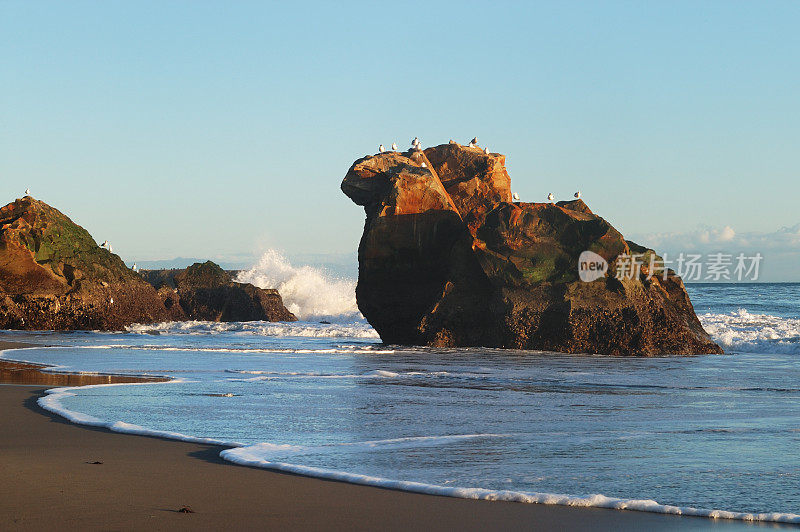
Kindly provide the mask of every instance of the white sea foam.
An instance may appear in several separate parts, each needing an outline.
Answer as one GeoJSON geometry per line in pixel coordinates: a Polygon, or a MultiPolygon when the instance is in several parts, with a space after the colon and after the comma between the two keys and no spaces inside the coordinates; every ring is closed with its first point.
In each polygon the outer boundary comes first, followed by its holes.
{"type": "Polygon", "coordinates": [[[723,314],[706,313],[699,316],[700,321],[705,329],[713,338],[727,350],[757,353],[769,353],[800,354],[800,319],[786,318],[764,314],[753,314],[744,309],[740,309],[734,312],[723,314]]]}
{"type": "Polygon", "coordinates": [[[254,284],[262,288],[274,288],[278,290],[287,308],[301,319],[307,319],[325,317],[343,319],[351,319],[360,315],[356,304],[355,293],[355,281],[348,279],[337,279],[316,268],[309,266],[294,266],[285,257],[275,250],[270,250],[263,254],[258,263],[250,269],[239,273],[236,281],[254,284]]]}
{"type": "Polygon", "coordinates": [[[221,348],[183,347],[162,346],[151,344],[134,345],[128,344],[109,344],[105,345],[93,345],[64,347],[63,349],[89,349],[93,350],[120,349],[155,351],[192,352],[223,353],[234,353],[238,354],[259,353],[302,354],[357,354],[361,353],[376,354],[392,354],[395,350],[376,350],[368,346],[340,348],[317,349],[303,348],[247,348],[227,347],[221,348]]]}
{"type": "Polygon", "coordinates": [[[363,321],[355,321],[348,323],[279,322],[265,322],[261,321],[245,322],[224,322],[186,321],[184,322],[163,322],[155,324],[135,324],[127,327],[128,332],[143,334],[190,334],[203,335],[234,332],[259,336],[282,337],[313,337],[317,338],[338,337],[361,338],[379,338],[377,332],[367,323],[363,321]]]}
{"type": "Polygon", "coordinates": [[[238,379],[229,379],[238,382],[252,382],[268,380],[286,377],[293,378],[328,379],[386,379],[416,377],[440,377],[452,374],[448,372],[421,372],[417,371],[403,372],[396,372],[384,370],[374,370],[360,374],[342,373],[304,372],[289,371],[245,370],[225,369],[226,373],[246,375],[256,375],[257,377],[238,379]]]}
{"type": "MultiPolygon", "coordinates": [[[[765,521],[787,523],[800,523],[800,515],[789,513],[764,513],[758,514],[665,505],[653,500],[613,498],[600,494],[594,494],[581,497],[559,494],[488,489],[473,487],[452,487],[409,481],[395,480],[317,467],[267,460],[271,456],[285,451],[270,444],[260,444],[223,450],[219,456],[236,464],[288,472],[320,478],[342,481],[363,485],[394,489],[426,494],[473,499],[585,507],[593,507],[650,512],[669,514],[749,521],[765,521]]],[[[299,449],[292,449],[289,454],[301,453],[299,449]]]]}
{"type": "MultiPolygon", "coordinates": [[[[170,431],[156,430],[120,421],[106,421],[83,413],[70,410],[63,406],[61,400],[76,395],[77,388],[57,388],[49,390],[37,402],[42,408],[78,424],[106,428],[116,432],[165,438],[195,443],[225,446],[230,448],[221,451],[220,456],[224,459],[237,464],[359,484],[426,494],[472,499],[586,507],[594,507],[746,521],[763,521],[800,524],[800,515],[791,513],[750,513],[682,507],[661,504],[653,500],[613,498],[598,493],[581,497],[560,494],[489,489],[476,487],[453,487],[409,481],[395,480],[324,468],[268,460],[274,456],[300,455],[345,446],[367,449],[376,448],[390,449],[398,447],[414,447],[445,444],[462,439],[510,436],[506,434],[476,434],[414,437],[358,442],[311,447],[286,444],[264,443],[249,445],[210,438],[192,436],[170,431]]],[[[164,383],[126,383],[85,386],[80,389],[116,386],[156,385],[164,383]]]]}
{"type": "MultiPolygon", "coordinates": [[[[106,428],[113,431],[123,433],[158,437],[183,441],[187,442],[235,447],[242,446],[240,442],[232,442],[211,438],[197,437],[170,431],[156,430],[121,421],[105,421],[90,415],[68,409],[62,404],[62,400],[75,396],[78,388],[72,387],[64,387],[47,390],[45,395],[38,399],[38,404],[41,408],[61,416],[77,424],[106,428]]],[[[139,383],[119,383],[82,386],[79,390],[84,390],[94,388],[120,386],[136,386],[166,384],[163,382],[143,382],[139,383]]],[[[184,381],[177,379],[168,382],[173,384],[184,381]]]]}

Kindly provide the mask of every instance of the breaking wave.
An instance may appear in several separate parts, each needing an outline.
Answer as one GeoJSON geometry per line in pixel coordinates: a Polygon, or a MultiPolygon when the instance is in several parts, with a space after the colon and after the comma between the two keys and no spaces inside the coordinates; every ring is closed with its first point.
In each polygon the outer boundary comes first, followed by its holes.
{"type": "Polygon", "coordinates": [[[251,284],[263,288],[274,288],[278,290],[287,308],[301,320],[326,318],[340,320],[346,320],[360,317],[355,298],[355,280],[336,278],[317,268],[309,266],[293,266],[282,254],[272,249],[263,254],[255,266],[238,274],[237,281],[251,284]]]}
{"type": "Polygon", "coordinates": [[[126,328],[128,332],[143,334],[186,334],[205,335],[230,332],[273,337],[301,337],[314,338],[337,337],[362,338],[379,338],[377,333],[366,321],[354,321],[350,323],[277,322],[254,321],[250,322],[225,322],[188,321],[184,322],[165,322],[154,324],[135,324],[126,328]]]}
{"type": "Polygon", "coordinates": [[[722,314],[708,313],[698,316],[704,328],[724,349],[752,353],[767,353],[800,354],[800,319],[787,318],[764,314],[753,314],[743,308],[733,312],[722,314]]]}

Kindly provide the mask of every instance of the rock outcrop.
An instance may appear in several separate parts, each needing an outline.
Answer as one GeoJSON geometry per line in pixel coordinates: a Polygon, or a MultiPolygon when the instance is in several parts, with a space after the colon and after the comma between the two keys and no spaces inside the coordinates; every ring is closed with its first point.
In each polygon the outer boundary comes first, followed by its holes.
{"type": "Polygon", "coordinates": [[[232,276],[213,263],[196,264],[184,270],[147,271],[147,280],[126,266],[118,256],[99,246],[88,232],[59,211],[45,203],[26,196],[0,209],[0,329],[57,330],[120,330],[131,324],[193,319],[219,321],[295,321],[296,317],[286,309],[278,292],[232,281],[232,276]]]}
{"type": "Polygon", "coordinates": [[[504,156],[452,143],[417,151],[384,153],[356,160],[340,185],[345,194],[366,210],[366,222],[359,249],[358,307],[386,343],[441,346],[478,346],[617,355],[639,355],[721,353],[700,325],[681,279],[670,270],[666,276],[647,276],[647,268],[631,278],[616,276],[616,257],[634,253],[655,254],[628,241],[604,219],[594,214],[582,200],[554,204],[513,202],[504,156]],[[610,264],[604,276],[590,283],[579,280],[577,260],[583,251],[593,251],[610,264]]]}
{"type": "Polygon", "coordinates": [[[120,258],[97,244],[88,232],[57,210],[42,202],[27,196],[0,209],[0,329],[18,329],[63,330],[68,329],[115,330],[136,322],[154,322],[166,319],[168,314],[154,288],[127,267],[120,258]]]}
{"type": "Polygon", "coordinates": [[[187,319],[213,321],[297,321],[296,317],[286,309],[277,290],[259,288],[251,284],[234,282],[233,276],[211,261],[196,263],[186,269],[141,271],[142,277],[156,288],[164,304],[175,320],[187,319]]]}

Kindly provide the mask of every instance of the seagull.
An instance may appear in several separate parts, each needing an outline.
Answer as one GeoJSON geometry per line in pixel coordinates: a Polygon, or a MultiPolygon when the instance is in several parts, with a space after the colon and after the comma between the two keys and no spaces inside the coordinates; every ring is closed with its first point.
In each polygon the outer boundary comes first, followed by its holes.
{"type": "Polygon", "coordinates": [[[488,155],[490,152],[488,147],[487,147],[484,149],[484,153],[488,155]]]}
{"type": "Polygon", "coordinates": [[[103,242],[99,247],[104,248],[106,248],[108,246],[108,242],[107,240],[103,242]]]}
{"type": "Polygon", "coordinates": [[[381,153],[385,152],[385,148],[384,145],[380,144],[378,150],[379,148],[379,152],[381,153]]]}
{"type": "Polygon", "coordinates": [[[30,196],[30,189],[28,188],[26,188],[25,192],[25,196],[30,196]]]}
{"type": "Polygon", "coordinates": [[[553,202],[554,198],[554,195],[551,193],[549,193],[547,197],[547,199],[551,202],[553,202]]]}
{"type": "Polygon", "coordinates": [[[477,137],[475,137],[469,142],[468,146],[471,147],[475,147],[478,145],[478,141],[477,137]]]}
{"type": "Polygon", "coordinates": [[[423,151],[420,144],[419,143],[415,146],[415,150],[419,152],[421,152],[423,151]]]}
{"type": "Polygon", "coordinates": [[[412,147],[415,147],[420,145],[420,142],[418,137],[415,137],[412,141],[412,147]]]}
{"type": "Polygon", "coordinates": [[[515,201],[519,201],[520,199],[520,195],[517,193],[513,193],[512,195],[512,199],[515,201]]]}
{"type": "Polygon", "coordinates": [[[581,195],[581,193],[582,192],[579,191],[575,192],[574,196],[576,199],[580,199],[581,195]]]}
{"type": "Polygon", "coordinates": [[[449,144],[456,144],[456,142],[452,139],[450,139],[449,142],[449,144]]]}
{"type": "Polygon", "coordinates": [[[391,146],[391,148],[393,151],[397,151],[397,145],[394,141],[391,146]]]}
{"type": "Polygon", "coordinates": [[[132,269],[134,272],[138,272],[138,268],[136,263],[134,261],[133,267],[132,265],[132,269]]]}
{"type": "Polygon", "coordinates": [[[427,167],[425,162],[422,162],[421,165],[421,167],[425,168],[427,167]]]}
{"type": "Polygon", "coordinates": [[[113,305],[114,303],[113,297],[112,296],[109,300],[109,304],[113,305]]]}

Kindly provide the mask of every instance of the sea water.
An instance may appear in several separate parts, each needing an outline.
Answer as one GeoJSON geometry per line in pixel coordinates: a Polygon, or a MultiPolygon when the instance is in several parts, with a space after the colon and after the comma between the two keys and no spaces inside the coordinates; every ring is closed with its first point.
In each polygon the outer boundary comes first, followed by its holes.
{"type": "MultiPolygon", "coordinates": [[[[276,274],[273,256],[261,281],[294,287],[286,302],[305,320],[297,323],[170,323],[130,327],[126,333],[14,333],[15,337],[59,347],[6,351],[4,357],[56,365],[56,370],[168,376],[172,383],[103,386],[55,390],[40,403],[78,422],[107,426],[115,430],[224,443],[233,446],[222,457],[235,462],[369,484],[466,497],[599,506],[749,519],[800,522],[800,405],[800,284],[692,285],[687,286],[702,323],[726,351],[726,355],[631,358],[488,349],[411,348],[383,345],[374,330],[358,315],[352,295],[353,281],[331,279],[321,272],[287,267],[276,274]],[[329,288],[303,289],[306,277],[329,288]],[[338,301],[315,300],[314,293],[338,301]]],[[[257,283],[258,271],[246,273],[257,283]]]]}

